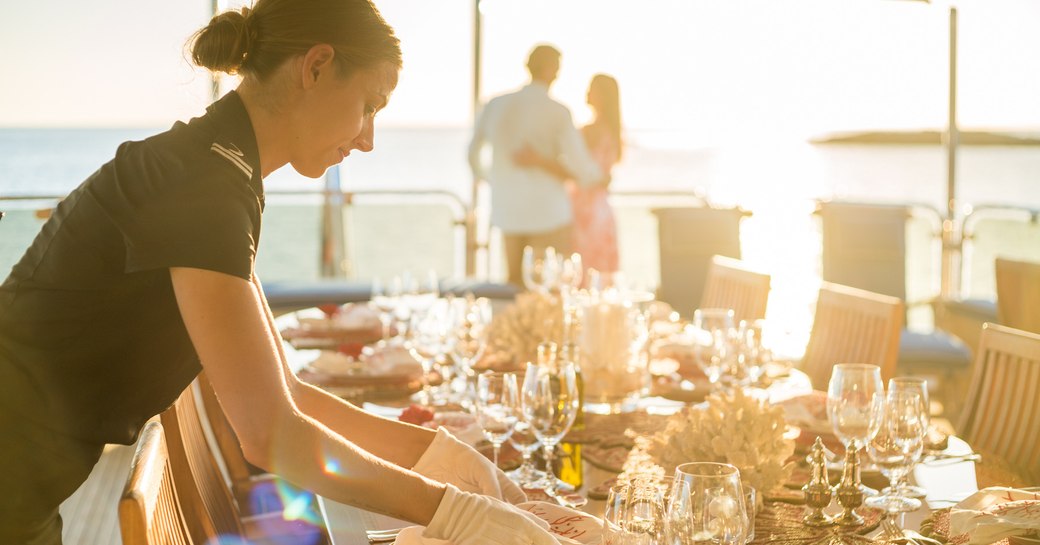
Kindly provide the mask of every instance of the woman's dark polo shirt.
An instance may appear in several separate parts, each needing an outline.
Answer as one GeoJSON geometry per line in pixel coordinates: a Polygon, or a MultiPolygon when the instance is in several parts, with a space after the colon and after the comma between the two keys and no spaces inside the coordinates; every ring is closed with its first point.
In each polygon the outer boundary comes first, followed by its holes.
{"type": "Polygon", "coordinates": [[[264,200],[255,134],[241,99],[233,91],[209,107],[206,114],[143,141],[122,143],[112,159],[62,201],[0,289],[0,409],[32,425],[94,443],[132,443],[144,422],[170,405],[201,369],[179,312],[170,281],[169,267],[191,267],[227,273],[248,280],[252,275],[264,200]]]}

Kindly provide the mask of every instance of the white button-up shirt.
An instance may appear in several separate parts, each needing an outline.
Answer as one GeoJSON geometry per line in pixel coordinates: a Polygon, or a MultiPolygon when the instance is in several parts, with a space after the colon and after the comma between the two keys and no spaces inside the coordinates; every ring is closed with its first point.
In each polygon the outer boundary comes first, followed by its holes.
{"type": "Polygon", "coordinates": [[[494,98],[485,107],[477,121],[469,150],[469,161],[475,175],[488,181],[491,187],[491,222],[507,234],[525,234],[546,232],[558,229],[572,222],[571,206],[567,192],[561,180],[539,168],[517,166],[512,159],[513,154],[528,145],[541,156],[556,159],[581,186],[601,183],[604,175],[589,153],[583,138],[574,125],[568,108],[548,96],[548,86],[535,82],[515,92],[494,98]],[[481,151],[486,143],[492,148],[490,169],[484,169],[481,151]]]}

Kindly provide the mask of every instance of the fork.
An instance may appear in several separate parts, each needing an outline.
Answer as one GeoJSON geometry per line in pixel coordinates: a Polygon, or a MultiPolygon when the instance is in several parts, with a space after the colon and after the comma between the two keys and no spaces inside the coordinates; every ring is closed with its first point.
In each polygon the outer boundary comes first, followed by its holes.
{"type": "Polygon", "coordinates": [[[370,530],[366,530],[366,536],[370,544],[390,543],[395,541],[402,528],[396,528],[394,529],[370,530]]]}

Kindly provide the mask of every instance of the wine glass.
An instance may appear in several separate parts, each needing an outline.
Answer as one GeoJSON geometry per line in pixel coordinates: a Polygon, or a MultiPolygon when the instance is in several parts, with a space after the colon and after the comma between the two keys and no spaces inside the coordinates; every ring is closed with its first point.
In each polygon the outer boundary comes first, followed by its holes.
{"type": "Polygon", "coordinates": [[[467,376],[473,376],[472,367],[481,356],[486,347],[487,329],[490,325],[490,306],[487,299],[463,299],[454,300],[453,317],[454,325],[451,338],[452,344],[451,348],[452,354],[458,365],[458,371],[467,376]]]}
{"type": "MultiPolygon", "coordinates": [[[[850,363],[835,365],[828,385],[827,402],[827,412],[835,434],[845,447],[847,452],[861,449],[877,434],[881,426],[884,401],[884,391],[880,376],[880,369],[877,365],[850,363]]],[[[876,495],[876,491],[860,484],[861,490],[868,496],[876,495]]]]}
{"type": "Polygon", "coordinates": [[[439,297],[439,281],[436,271],[430,268],[425,275],[420,278],[415,279],[412,284],[413,288],[410,294],[408,305],[412,313],[423,313],[432,306],[439,297]]]}
{"type": "Polygon", "coordinates": [[[497,466],[501,446],[512,434],[519,415],[519,405],[517,379],[515,373],[493,373],[489,371],[478,375],[475,402],[477,421],[485,437],[493,445],[493,462],[497,466]]]}
{"type": "Polygon", "coordinates": [[[544,448],[546,464],[546,493],[554,497],[557,490],[557,479],[552,473],[556,446],[572,425],[577,415],[579,400],[576,371],[573,363],[560,361],[553,366],[528,363],[521,392],[521,406],[523,416],[544,448]]]}
{"type": "Polygon", "coordinates": [[[391,325],[393,320],[393,314],[400,301],[402,290],[402,282],[400,277],[394,276],[387,287],[379,277],[372,278],[370,302],[379,313],[379,317],[382,328],[382,337],[380,343],[382,345],[386,345],[390,336],[391,325]]]}
{"type": "Polygon", "coordinates": [[[514,430],[508,440],[511,445],[520,452],[522,459],[521,465],[516,469],[506,473],[508,477],[522,487],[527,488],[536,488],[539,483],[543,482],[546,476],[545,472],[536,468],[532,460],[533,455],[542,445],[533,432],[529,423],[521,416],[514,425],[514,430]]]}
{"type": "Polygon", "coordinates": [[[713,308],[701,308],[694,311],[693,327],[697,335],[697,362],[707,376],[713,388],[718,385],[727,368],[728,360],[733,356],[732,341],[734,322],[734,313],[733,309],[713,308]]]}
{"type": "MultiPolygon", "coordinates": [[[[930,405],[927,381],[923,378],[911,377],[893,377],[888,384],[888,391],[907,391],[914,392],[920,395],[925,409],[923,416],[925,420],[924,433],[926,438],[930,424],[930,405]]],[[[919,486],[910,484],[909,477],[913,472],[913,468],[920,460],[923,449],[915,454],[910,461],[908,469],[896,485],[899,495],[914,498],[924,498],[927,494],[927,490],[919,486]]]]}
{"type": "Polygon", "coordinates": [[[922,451],[926,425],[924,404],[919,393],[907,391],[894,390],[889,392],[884,403],[882,428],[873,439],[867,443],[867,452],[881,471],[890,480],[890,486],[882,490],[880,495],[865,499],[866,505],[883,509],[888,512],[896,513],[913,511],[921,507],[921,500],[901,496],[897,489],[898,482],[910,469],[910,460],[922,451]]]}
{"type": "Polygon", "coordinates": [[[664,530],[666,543],[674,545],[745,545],[749,522],[738,468],[731,465],[708,462],[692,462],[679,465],[675,471],[672,488],[666,511],[664,530]]]}
{"type": "Polygon", "coordinates": [[[423,368],[422,391],[417,394],[417,398],[421,403],[432,406],[445,404],[446,400],[439,390],[433,389],[429,381],[435,370],[439,370],[444,380],[450,380],[451,376],[450,372],[443,371],[446,366],[441,366],[437,369],[438,361],[443,361],[445,346],[447,302],[442,300],[435,300],[433,305],[426,312],[413,314],[411,320],[409,341],[407,347],[410,353],[419,361],[423,368]]]}
{"type": "Polygon", "coordinates": [[[527,290],[548,292],[551,286],[557,281],[558,264],[556,249],[552,247],[546,247],[543,253],[540,257],[532,246],[525,246],[523,253],[521,265],[522,279],[527,290]]]}

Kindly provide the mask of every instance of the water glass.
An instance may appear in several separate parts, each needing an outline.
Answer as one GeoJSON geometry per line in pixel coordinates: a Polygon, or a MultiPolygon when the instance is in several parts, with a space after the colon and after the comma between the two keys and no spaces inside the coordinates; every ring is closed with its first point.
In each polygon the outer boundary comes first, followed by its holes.
{"type": "Polygon", "coordinates": [[[915,456],[919,457],[923,447],[924,436],[927,429],[924,404],[919,393],[905,390],[891,390],[886,397],[883,414],[883,423],[880,431],[867,445],[867,451],[881,471],[890,480],[890,486],[881,491],[880,495],[868,499],[864,502],[869,506],[877,507],[893,513],[914,511],[921,506],[921,501],[900,495],[897,489],[897,484],[910,468],[911,461],[915,456]]]}
{"type": "Polygon", "coordinates": [[[485,437],[493,445],[493,462],[497,466],[501,446],[512,434],[519,415],[519,402],[516,375],[512,373],[493,373],[489,371],[478,376],[475,397],[475,405],[477,421],[485,437]]]}
{"type": "Polygon", "coordinates": [[[735,359],[736,355],[733,349],[734,325],[734,313],[733,309],[715,308],[701,308],[695,310],[693,322],[694,330],[697,336],[697,354],[696,359],[698,364],[707,376],[713,388],[718,385],[731,366],[731,360],[735,359]]]}
{"type": "Polygon", "coordinates": [[[604,545],[655,545],[662,543],[665,512],[665,492],[659,484],[652,480],[635,479],[630,481],[616,484],[609,489],[604,512],[604,545]]]}
{"type": "MultiPolygon", "coordinates": [[[[899,391],[907,391],[914,392],[921,396],[925,410],[924,416],[925,422],[925,437],[930,424],[930,402],[927,382],[924,378],[910,377],[895,377],[889,380],[888,387],[888,392],[899,391]]],[[[923,449],[911,458],[908,469],[896,485],[899,496],[923,499],[927,494],[927,490],[919,486],[910,484],[909,479],[914,467],[921,459],[923,449]]]]}
{"type": "Polygon", "coordinates": [[[379,276],[372,279],[370,301],[378,312],[382,328],[382,338],[380,342],[384,346],[389,340],[395,311],[400,303],[403,290],[402,280],[399,276],[395,276],[386,285],[379,276]]]}
{"type": "Polygon", "coordinates": [[[880,375],[880,368],[875,365],[850,363],[835,365],[828,385],[827,412],[835,434],[847,449],[860,449],[878,433],[881,425],[884,400],[884,390],[880,375]]]}
{"type": "Polygon", "coordinates": [[[545,248],[544,252],[537,252],[532,246],[526,246],[523,252],[521,266],[522,280],[527,290],[548,292],[558,280],[560,262],[559,262],[555,248],[551,247],[545,248]]]}
{"type": "Polygon", "coordinates": [[[732,465],[707,462],[693,462],[680,465],[675,470],[674,481],[667,505],[664,528],[665,542],[671,545],[742,545],[746,543],[749,526],[749,519],[738,469],[732,465]]]}
{"type": "Polygon", "coordinates": [[[530,425],[521,416],[514,426],[514,430],[508,440],[511,445],[520,452],[522,459],[520,467],[507,473],[508,477],[523,488],[536,488],[545,480],[546,473],[536,468],[532,460],[533,455],[542,445],[531,429],[530,425]]]}

